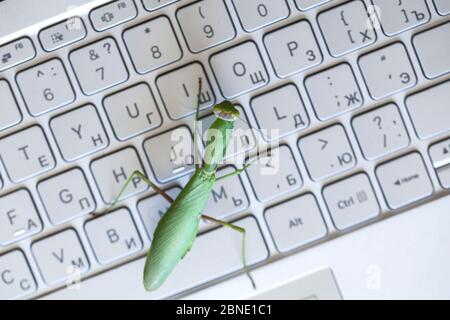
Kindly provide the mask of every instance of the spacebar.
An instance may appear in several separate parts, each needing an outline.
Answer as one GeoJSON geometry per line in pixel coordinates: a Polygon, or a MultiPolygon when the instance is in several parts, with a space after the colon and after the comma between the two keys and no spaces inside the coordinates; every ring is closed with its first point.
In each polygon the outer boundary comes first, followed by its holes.
{"type": "MultiPolygon", "coordinates": [[[[82,281],[77,288],[65,288],[43,297],[43,299],[160,299],[169,297],[242,269],[241,242],[241,234],[228,228],[222,227],[201,235],[197,238],[192,249],[178,265],[172,274],[163,286],[155,292],[146,292],[143,287],[142,280],[145,258],[134,261],[123,266],[82,281]]],[[[247,217],[235,223],[247,229],[247,257],[249,264],[254,264],[265,260],[268,256],[268,251],[256,220],[251,217],[247,217]]]]}

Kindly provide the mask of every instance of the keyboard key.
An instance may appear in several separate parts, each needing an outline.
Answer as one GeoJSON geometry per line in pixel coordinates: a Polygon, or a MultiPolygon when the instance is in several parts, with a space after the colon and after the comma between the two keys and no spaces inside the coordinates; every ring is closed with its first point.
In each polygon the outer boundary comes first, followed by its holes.
{"type": "Polygon", "coordinates": [[[24,189],[19,190],[1,197],[0,198],[0,245],[5,246],[35,234],[42,230],[42,224],[34,202],[28,190],[24,189]]]}
{"type": "Polygon", "coordinates": [[[234,26],[229,15],[228,9],[223,1],[208,1],[202,0],[189,5],[182,8],[177,11],[177,18],[189,48],[192,52],[197,53],[207,49],[213,47],[231,40],[235,37],[236,33],[234,26]]]}
{"type": "MultiPolygon", "coordinates": [[[[111,204],[119,194],[125,183],[132,173],[137,170],[145,174],[141,161],[135,149],[131,147],[128,147],[107,155],[101,158],[94,160],[91,164],[91,170],[103,200],[107,204],[111,204]]],[[[142,181],[142,179],[138,177],[134,177],[133,180],[127,188],[119,200],[121,200],[145,191],[148,189],[148,185],[142,181]]]]}
{"type": "Polygon", "coordinates": [[[54,285],[65,281],[69,282],[71,278],[77,278],[89,270],[89,261],[82,246],[76,231],[72,229],[68,229],[33,243],[31,247],[32,251],[41,273],[45,281],[49,285],[54,285]]]}
{"type": "Polygon", "coordinates": [[[351,177],[333,184],[325,187],[323,191],[324,198],[336,227],[340,230],[347,229],[375,218],[380,214],[380,208],[372,186],[366,174],[358,174],[351,177]]]}
{"type": "Polygon", "coordinates": [[[113,38],[105,38],[70,53],[69,57],[81,88],[84,94],[91,95],[126,81],[129,75],[116,42],[113,38]]]}
{"type": "Polygon", "coordinates": [[[372,0],[372,3],[379,8],[379,19],[380,19],[382,28],[386,35],[391,36],[416,27],[428,22],[430,19],[430,13],[426,4],[425,0],[391,1],[393,0],[372,0]]]}
{"type": "Polygon", "coordinates": [[[435,144],[430,147],[429,152],[434,167],[441,183],[444,188],[450,189],[450,139],[446,139],[446,140],[439,142],[435,144]]]}
{"type": "Polygon", "coordinates": [[[56,225],[61,224],[78,217],[95,211],[96,203],[84,174],[81,169],[75,168],[47,179],[39,183],[37,189],[48,216],[51,222],[56,225]]]}
{"type": "Polygon", "coordinates": [[[450,32],[450,22],[447,23],[426,31],[414,36],[413,40],[413,44],[422,67],[424,73],[427,78],[432,79],[439,77],[450,72],[450,41],[448,41],[448,36],[450,32]],[[439,47],[439,51],[435,49],[439,47]]]}
{"type": "Polygon", "coordinates": [[[19,87],[28,109],[33,116],[38,116],[42,114],[69,104],[75,100],[75,94],[66,72],[65,68],[59,59],[53,59],[19,73],[16,78],[19,87]]]}
{"type": "Polygon", "coordinates": [[[204,69],[200,63],[196,62],[168,72],[158,77],[156,81],[157,86],[167,111],[171,119],[177,120],[195,113],[198,102],[199,82],[200,77],[202,80],[202,91],[200,97],[200,109],[204,110],[215,105],[216,98],[204,69]]]}
{"type": "MultiPolygon", "coordinates": [[[[222,220],[228,220],[234,214],[246,210],[249,206],[249,201],[240,176],[233,176],[216,182],[213,186],[211,193],[204,211],[206,215],[222,220]]],[[[230,173],[236,170],[236,167],[229,166],[218,171],[216,176],[219,177],[230,173]]],[[[209,225],[212,223],[202,221],[201,225],[209,225]]]]}
{"type": "Polygon", "coordinates": [[[223,94],[226,98],[230,99],[264,86],[268,84],[269,77],[266,70],[259,51],[254,42],[248,41],[221,52],[213,55],[210,59],[210,63],[223,94]]]}
{"type": "Polygon", "coordinates": [[[450,165],[450,138],[432,145],[429,150],[430,156],[432,160],[434,168],[439,168],[448,165],[450,165]]]}
{"type": "Polygon", "coordinates": [[[41,31],[39,34],[39,39],[44,50],[49,51],[53,51],[63,47],[81,40],[85,38],[87,34],[86,29],[83,22],[81,18],[77,17],[73,17],[58,23],[41,31]]]}
{"type": "Polygon", "coordinates": [[[263,27],[287,18],[289,16],[290,12],[287,2],[282,0],[278,1],[266,0],[233,0],[233,2],[243,27],[246,32],[251,32],[263,27]]]}
{"type": "Polygon", "coordinates": [[[103,100],[103,104],[108,117],[117,139],[124,141],[136,136],[157,128],[162,125],[162,118],[151,89],[146,83],[141,83],[108,96],[103,100]]]}
{"type": "Polygon", "coordinates": [[[310,175],[313,180],[317,181],[346,171],[352,168],[356,165],[356,159],[344,128],[340,125],[335,125],[321,130],[299,140],[298,146],[302,155],[310,175]]]}
{"type": "Polygon", "coordinates": [[[264,43],[276,73],[279,78],[286,78],[294,74],[308,69],[321,64],[323,57],[309,22],[305,21],[301,21],[271,32],[264,37],[264,43]]]}
{"type": "Polygon", "coordinates": [[[331,0],[295,0],[296,5],[299,10],[305,11],[317,6],[321,5],[330,1],[331,0]]]}
{"type": "Polygon", "coordinates": [[[158,9],[162,7],[178,1],[179,0],[142,0],[144,7],[147,11],[153,11],[158,9]]]}
{"type": "Polygon", "coordinates": [[[36,281],[35,283],[34,277],[31,271],[26,258],[22,251],[18,250],[14,250],[0,256],[0,300],[14,299],[18,299],[33,293],[37,290],[36,281]]]}
{"type": "Polygon", "coordinates": [[[419,138],[425,140],[443,133],[450,131],[450,110],[448,107],[448,101],[450,101],[450,80],[410,96],[406,100],[406,105],[410,116],[417,134],[419,138]]]}
{"type": "Polygon", "coordinates": [[[109,141],[95,107],[89,104],[63,114],[51,119],[50,124],[51,129],[60,151],[63,157],[66,161],[74,161],[85,156],[101,150],[108,146],[109,141]]]}
{"type": "Polygon", "coordinates": [[[317,115],[320,120],[326,120],[362,106],[364,102],[363,96],[356,80],[352,69],[350,65],[344,63],[331,68],[308,77],[305,81],[305,86],[314,108],[317,115]]]}
{"type": "MultiPolygon", "coordinates": [[[[261,202],[266,202],[282,195],[293,192],[300,189],[303,184],[303,180],[301,176],[297,165],[289,146],[283,145],[278,148],[273,150],[268,154],[259,157],[256,162],[246,169],[246,172],[250,180],[257,199],[261,202]]],[[[255,157],[248,160],[247,163],[251,163],[257,159],[255,157]]]]}
{"type": "Polygon", "coordinates": [[[400,150],[408,146],[410,142],[409,136],[405,127],[403,120],[397,107],[395,104],[390,104],[364,114],[353,119],[352,124],[360,146],[366,159],[371,160],[384,156],[387,154],[400,150]]]}
{"type": "Polygon", "coordinates": [[[4,130],[17,124],[21,122],[22,118],[22,115],[20,111],[15,97],[8,82],[8,81],[2,79],[0,82],[0,104],[2,107],[2,115],[0,118],[0,131],[4,130]]]}
{"type": "Polygon", "coordinates": [[[365,55],[359,58],[359,65],[369,91],[373,99],[382,99],[393,94],[415,86],[417,82],[416,75],[407,52],[403,44],[399,43],[395,43],[388,46],[365,55]]]}
{"type": "MultiPolygon", "coordinates": [[[[253,149],[257,146],[257,142],[254,134],[254,130],[249,127],[249,121],[246,113],[242,106],[237,105],[235,106],[240,114],[240,118],[235,123],[235,127],[231,136],[224,159],[229,161],[233,164],[240,164],[244,162],[245,158],[249,151],[253,149]]],[[[212,114],[201,119],[202,127],[203,144],[206,146],[206,130],[209,129],[212,124],[217,118],[212,114]]]]}
{"type": "Polygon", "coordinates": [[[449,2],[446,0],[433,0],[437,10],[440,15],[446,15],[450,14],[450,2],[449,2]]]}
{"type": "Polygon", "coordinates": [[[142,248],[142,242],[129,211],[126,209],[119,209],[119,210],[109,213],[98,218],[87,222],[85,228],[88,238],[97,259],[101,264],[105,265],[130,255],[138,251],[142,248]]]}
{"type": "Polygon", "coordinates": [[[4,45],[0,46],[0,72],[32,59],[35,57],[36,53],[35,48],[32,42],[29,38],[24,37],[4,45]]]}
{"type": "Polygon", "coordinates": [[[49,146],[46,138],[40,126],[33,126],[5,137],[0,140],[0,156],[10,179],[15,183],[18,183],[51,170],[55,167],[55,160],[49,146]]]}
{"type": "Polygon", "coordinates": [[[95,9],[90,12],[89,16],[93,26],[96,31],[103,31],[133,19],[137,16],[137,10],[133,0],[120,0],[116,1],[113,1],[95,9]]]}
{"type": "Polygon", "coordinates": [[[286,252],[293,249],[319,240],[323,238],[327,235],[327,228],[324,221],[319,207],[315,198],[312,194],[306,194],[265,210],[265,218],[269,227],[272,236],[278,250],[282,252],[286,252]]]}
{"type": "Polygon", "coordinates": [[[408,205],[432,195],[433,191],[433,186],[431,182],[426,168],[420,153],[412,153],[379,166],[376,170],[376,174],[384,194],[386,200],[390,208],[394,210],[408,205]]]}
{"type": "Polygon", "coordinates": [[[144,150],[151,167],[154,175],[159,182],[164,183],[190,173],[194,170],[194,160],[193,137],[191,132],[187,126],[182,126],[168,131],[144,141],[144,150]]]}
{"type": "Polygon", "coordinates": [[[182,56],[182,52],[169,19],[163,15],[155,19],[150,20],[127,30],[123,33],[123,38],[137,73],[144,74],[180,60],[182,56]]]}
{"type": "MultiPolygon", "coordinates": [[[[164,197],[159,194],[155,194],[138,202],[138,210],[147,233],[148,238],[151,240],[157,225],[160,219],[166,212],[170,205],[170,204],[164,197]]],[[[176,198],[181,191],[181,188],[177,187],[165,191],[174,199],[176,198]]]]}
{"type": "MultiPolygon", "coordinates": [[[[221,227],[213,231],[202,234],[195,241],[193,247],[169,277],[163,287],[152,293],[146,292],[142,284],[142,276],[128,277],[132,275],[141,275],[144,268],[145,258],[137,260],[123,266],[90,278],[82,282],[79,290],[68,290],[58,291],[55,295],[60,299],[71,299],[81,296],[85,299],[96,299],[92,289],[100,287],[107,283],[109,290],[105,291],[106,296],[111,291],[110,299],[118,292],[129,292],[132,297],[144,297],[150,299],[168,297],[239,271],[243,271],[242,256],[242,234],[229,228],[221,227]]],[[[268,258],[269,253],[257,222],[253,217],[247,217],[236,222],[240,226],[245,228],[247,232],[247,263],[251,265],[262,262],[268,258]]],[[[246,285],[251,288],[249,280],[246,285]]]]}
{"type": "Polygon", "coordinates": [[[335,57],[341,56],[353,51],[373,44],[376,40],[376,34],[373,28],[371,28],[370,21],[365,5],[362,1],[350,1],[321,13],[318,17],[318,22],[331,55],[335,57]]]}
{"type": "Polygon", "coordinates": [[[310,122],[298,89],[294,84],[289,84],[284,86],[263,94],[252,99],[250,104],[259,127],[265,139],[269,141],[273,141],[293,133],[298,132],[308,127],[310,122]]]}

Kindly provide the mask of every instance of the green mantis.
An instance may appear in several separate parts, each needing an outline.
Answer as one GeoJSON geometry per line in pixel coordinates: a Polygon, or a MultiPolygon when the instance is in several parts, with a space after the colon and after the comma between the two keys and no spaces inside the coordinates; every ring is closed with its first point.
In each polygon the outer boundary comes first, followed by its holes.
{"type": "MultiPolygon", "coordinates": [[[[202,219],[234,229],[242,234],[242,253],[244,269],[254,288],[255,284],[249,273],[246,260],[245,243],[245,229],[233,224],[210,217],[203,213],[212,189],[215,182],[241,173],[248,167],[248,163],[242,168],[221,177],[215,177],[218,165],[224,157],[233,132],[235,122],[239,117],[239,111],[227,100],[213,107],[213,112],[216,118],[206,133],[206,146],[203,160],[201,164],[196,164],[196,169],[189,181],[177,197],[173,199],[142,173],[137,171],[133,173],[126,183],[116,199],[120,197],[134,177],[139,177],[170,202],[170,206],[159,222],[155,230],[150,249],[148,253],[144,271],[144,286],[146,290],[151,291],[158,289],[166,280],[179,262],[190,250],[196,237],[200,221],[202,219]]],[[[194,129],[194,147],[196,147],[197,127],[197,122],[194,129]]],[[[196,112],[196,122],[198,118],[200,103],[198,102],[196,112]]],[[[201,92],[201,80],[199,80],[199,92],[201,92]]]]}

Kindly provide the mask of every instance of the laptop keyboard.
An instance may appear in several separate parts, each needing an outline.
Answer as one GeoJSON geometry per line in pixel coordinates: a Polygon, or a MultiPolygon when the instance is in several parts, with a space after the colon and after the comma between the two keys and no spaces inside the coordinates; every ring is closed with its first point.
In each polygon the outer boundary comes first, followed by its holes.
{"type": "MultiPolygon", "coordinates": [[[[200,108],[205,111],[224,99],[231,99],[238,105],[244,121],[237,123],[239,129],[251,126],[262,130],[266,141],[280,140],[280,146],[260,161],[239,176],[215,184],[205,212],[217,218],[231,220],[248,228],[250,263],[256,267],[439,197],[449,194],[450,186],[450,37],[450,8],[447,0],[373,1],[307,0],[224,0],[179,1],[169,0],[116,0],[94,8],[83,14],[53,23],[32,34],[18,36],[16,40],[0,45],[0,299],[39,297],[80,281],[82,287],[95,287],[106,274],[140,278],[141,271],[131,275],[128,270],[140,269],[157,221],[169,205],[139,178],[133,180],[112,212],[94,217],[106,210],[134,170],[143,171],[175,197],[195,168],[191,165],[180,166],[171,161],[173,130],[190,139],[199,77],[203,79],[200,108]],[[258,174],[273,168],[273,175],[258,174]]],[[[182,294],[243,271],[237,234],[221,228],[210,231],[212,224],[201,222],[202,233],[192,251],[160,292],[150,297],[164,298],[182,294]]],[[[228,149],[227,157],[246,151],[255,156],[257,139],[247,136],[228,149]]],[[[206,129],[213,118],[207,113],[203,121],[206,129]]],[[[219,171],[220,176],[233,169],[228,165],[219,171]]]]}

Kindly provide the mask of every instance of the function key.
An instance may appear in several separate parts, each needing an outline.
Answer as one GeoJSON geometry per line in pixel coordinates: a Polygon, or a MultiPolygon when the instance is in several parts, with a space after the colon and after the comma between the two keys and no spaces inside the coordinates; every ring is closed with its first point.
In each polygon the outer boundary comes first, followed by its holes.
{"type": "Polygon", "coordinates": [[[39,39],[44,50],[49,51],[53,51],[70,44],[80,40],[86,37],[86,29],[83,22],[81,18],[77,17],[73,17],[61,22],[54,25],[43,30],[39,34],[39,39]]]}
{"type": "Polygon", "coordinates": [[[36,54],[35,48],[32,42],[29,38],[24,37],[4,45],[0,47],[0,71],[5,70],[29,60],[33,59],[36,54]]]}
{"type": "Polygon", "coordinates": [[[133,19],[137,16],[137,10],[133,0],[116,0],[108,3],[91,11],[89,15],[91,22],[93,26],[96,31],[103,31],[133,19]]]}
{"type": "Polygon", "coordinates": [[[142,0],[143,5],[146,10],[149,11],[153,11],[158,9],[162,7],[178,1],[179,0],[142,0]]]}

